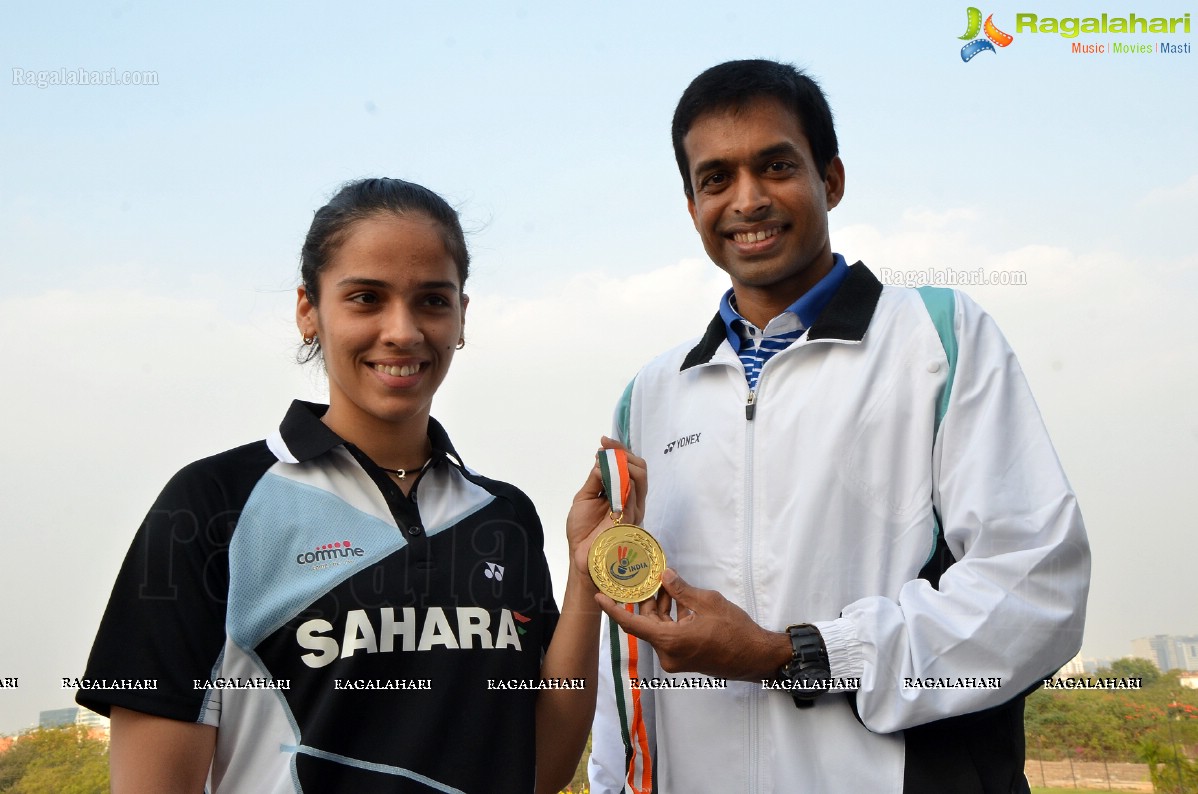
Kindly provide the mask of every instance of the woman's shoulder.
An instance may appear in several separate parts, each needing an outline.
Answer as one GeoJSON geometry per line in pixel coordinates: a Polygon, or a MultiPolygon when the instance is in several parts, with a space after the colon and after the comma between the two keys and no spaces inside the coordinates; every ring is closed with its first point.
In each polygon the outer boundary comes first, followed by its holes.
{"type": "Polygon", "coordinates": [[[278,460],[269,448],[265,440],[259,440],[191,462],[184,466],[170,478],[158,500],[161,506],[164,501],[176,505],[194,504],[228,508],[242,505],[261,478],[278,460]]]}
{"type": "Polygon", "coordinates": [[[457,451],[443,426],[434,418],[430,417],[428,433],[434,449],[469,482],[493,496],[509,503],[519,512],[528,514],[539,524],[536,510],[530,498],[519,488],[509,482],[485,475],[465,463],[462,457],[457,451]]]}
{"type": "Polygon", "coordinates": [[[279,460],[268,446],[266,440],[258,440],[193,461],[182,468],[176,476],[183,475],[190,477],[207,477],[221,479],[227,479],[247,476],[257,478],[279,460]]]}
{"type": "Polygon", "coordinates": [[[468,478],[497,497],[509,501],[520,509],[536,513],[535,507],[531,500],[525,492],[512,483],[483,475],[471,469],[463,467],[468,478]]]}

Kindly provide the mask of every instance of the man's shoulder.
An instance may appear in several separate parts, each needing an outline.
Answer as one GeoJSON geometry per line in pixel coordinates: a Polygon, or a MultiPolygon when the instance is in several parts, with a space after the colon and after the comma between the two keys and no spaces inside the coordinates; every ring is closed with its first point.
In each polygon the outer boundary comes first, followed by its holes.
{"type": "Polygon", "coordinates": [[[951,287],[910,287],[884,284],[878,303],[879,312],[886,316],[908,320],[931,316],[934,321],[938,312],[948,311],[958,325],[970,326],[983,317],[989,317],[988,312],[964,291],[951,287]]]}
{"type": "Polygon", "coordinates": [[[705,336],[693,336],[659,353],[648,361],[642,369],[658,368],[676,371],[680,370],[685,359],[696,347],[705,341],[705,336]]]}
{"type": "Polygon", "coordinates": [[[654,379],[677,377],[686,369],[687,359],[698,347],[704,344],[706,336],[695,336],[678,343],[652,357],[641,367],[633,379],[633,384],[654,379]]]}

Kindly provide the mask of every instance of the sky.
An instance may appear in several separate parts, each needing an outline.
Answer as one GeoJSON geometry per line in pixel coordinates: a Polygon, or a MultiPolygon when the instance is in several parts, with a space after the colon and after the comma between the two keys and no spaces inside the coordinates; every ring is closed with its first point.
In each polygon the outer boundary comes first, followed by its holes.
{"type": "Polygon", "coordinates": [[[680,92],[699,71],[725,60],[758,56],[793,62],[821,81],[834,111],[847,175],[844,201],[829,215],[833,249],[879,273],[978,271],[1006,283],[965,289],[995,316],[1018,355],[1085,515],[1094,555],[1084,656],[1129,656],[1131,639],[1156,634],[1198,634],[1195,603],[1198,346],[1190,319],[1198,290],[1198,54],[1111,53],[1111,44],[1194,44],[1192,33],[1063,36],[1016,29],[1016,15],[1182,17],[1198,9],[1170,0],[1127,5],[1036,0],[981,7],[1014,41],[964,62],[967,5],[868,3],[421,3],[327,4],[4,3],[0,10],[0,335],[7,360],[0,397],[0,539],[5,549],[0,585],[0,678],[18,677],[18,688],[0,688],[0,734],[35,725],[40,710],[72,705],[60,678],[80,675],[115,574],[144,513],[171,474],[190,461],[267,435],[294,398],[323,399],[320,370],[296,365],[295,293],[299,246],[313,214],[345,180],[384,174],[417,181],[443,194],[461,212],[473,255],[467,340],[433,406],[468,466],[522,486],[542,512],[551,568],[565,581],[564,516],[624,386],[649,357],[701,333],[728,281],[707,259],[687,213],[669,141],[669,120],[680,92]],[[52,85],[52,72],[111,71],[124,85],[52,85]],[[1105,45],[1104,53],[1073,53],[1074,43],[1105,45]]]}

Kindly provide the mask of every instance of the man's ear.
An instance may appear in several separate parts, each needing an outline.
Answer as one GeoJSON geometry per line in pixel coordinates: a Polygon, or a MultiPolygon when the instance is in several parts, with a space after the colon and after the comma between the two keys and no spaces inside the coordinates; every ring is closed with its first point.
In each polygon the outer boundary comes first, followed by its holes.
{"type": "Polygon", "coordinates": [[[826,203],[829,210],[837,206],[843,197],[845,186],[845,169],[841,159],[837,154],[829,163],[825,174],[826,203]]]}

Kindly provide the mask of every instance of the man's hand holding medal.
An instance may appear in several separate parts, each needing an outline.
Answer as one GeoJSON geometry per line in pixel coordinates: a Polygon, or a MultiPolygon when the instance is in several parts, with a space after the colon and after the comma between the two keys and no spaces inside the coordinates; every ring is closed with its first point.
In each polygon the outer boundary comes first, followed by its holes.
{"type": "Polygon", "coordinates": [[[576,567],[587,572],[598,591],[594,600],[621,629],[652,644],[664,672],[697,672],[720,678],[755,681],[771,677],[793,654],[786,633],[769,631],[756,624],[743,610],[716,591],[691,586],[674,571],[666,568],[665,553],[649,532],[636,525],[643,517],[647,484],[645,462],[613,440],[604,438],[588,483],[575,499],[575,509],[583,507],[590,533],[576,544],[571,533],[572,558],[576,567]],[[592,487],[596,480],[603,483],[603,492],[596,496],[592,487]]]}

